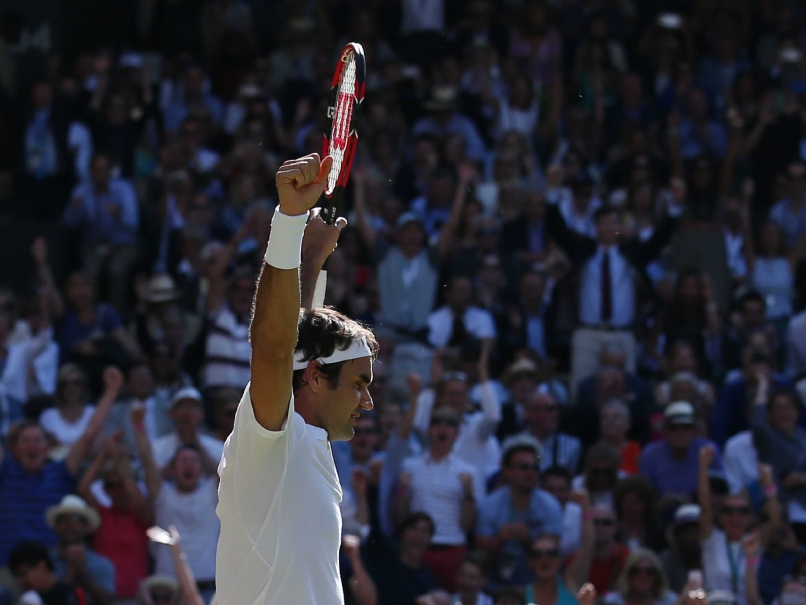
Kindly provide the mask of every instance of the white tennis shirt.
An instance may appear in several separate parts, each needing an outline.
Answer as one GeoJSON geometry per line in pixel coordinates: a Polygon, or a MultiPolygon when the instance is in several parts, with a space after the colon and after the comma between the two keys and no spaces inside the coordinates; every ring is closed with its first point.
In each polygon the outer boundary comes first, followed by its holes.
{"type": "Polygon", "coordinates": [[[294,410],[294,397],[290,401],[288,418],[280,432],[268,431],[255,420],[248,384],[236,413],[233,432],[227,440],[219,467],[220,483],[217,513],[221,523],[216,572],[217,605],[343,605],[344,599],[340,577],[338,557],[341,539],[341,519],[339,507],[342,493],[326,431],[309,425],[294,410]]]}

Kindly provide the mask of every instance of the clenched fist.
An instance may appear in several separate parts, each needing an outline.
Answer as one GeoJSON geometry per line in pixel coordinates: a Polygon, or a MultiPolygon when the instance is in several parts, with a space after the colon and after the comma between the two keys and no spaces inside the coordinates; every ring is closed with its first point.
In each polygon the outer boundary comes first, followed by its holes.
{"type": "Polygon", "coordinates": [[[303,215],[315,205],[324,189],[333,161],[329,156],[320,161],[320,156],[315,153],[297,159],[284,162],[278,171],[276,177],[276,182],[281,212],[289,216],[296,216],[303,215]]]}

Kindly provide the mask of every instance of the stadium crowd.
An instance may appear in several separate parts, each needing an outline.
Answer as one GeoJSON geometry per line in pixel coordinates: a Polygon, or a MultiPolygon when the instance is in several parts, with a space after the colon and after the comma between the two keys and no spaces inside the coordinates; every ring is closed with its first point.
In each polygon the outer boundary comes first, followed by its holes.
{"type": "Polygon", "coordinates": [[[375,408],[357,421],[353,441],[331,443],[343,490],[342,575],[347,602],[363,605],[805,605],[806,597],[806,171],[806,10],[789,0],[271,0],[132,0],[102,4],[74,21],[71,45],[30,62],[32,31],[21,12],[0,16],[0,207],[5,233],[28,229],[25,249],[2,259],[28,276],[0,288],[0,605],[210,604],[215,591],[217,465],[249,375],[248,320],[276,199],[273,174],[284,160],[320,150],[327,95],[337,54],[347,40],[364,45],[368,73],[357,157],[342,212],[350,221],[328,263],[326,303],[372,327],[380,344],[372,392],[375,408]]]}

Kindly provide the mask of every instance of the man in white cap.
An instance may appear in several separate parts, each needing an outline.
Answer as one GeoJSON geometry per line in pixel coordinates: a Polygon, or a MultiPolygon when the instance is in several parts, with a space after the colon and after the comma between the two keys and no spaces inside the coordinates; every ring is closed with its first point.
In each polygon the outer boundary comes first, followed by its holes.
{"type": "Polygon", "coordinates": [[[115,595],[116,570],[113,563],[108,559],[98,554],[86,545],[86,538],[100,526],[100,515],[77,495],[66,495],[59,504],[46,510],[46,521],[58,536],[58,545],[50,549],[50,555],[53,565],[53,570],[58,579],[77,585],[85,591],[93,605],[103,605],[111,603],[115,595]]]}
{"type": "Polygon", "coordinates": [[[185,387],[176,392],[172,398],[169,415],[174,425],[174,431],[155,440],[153,444],[153,451],[155,462],[160,469],[165,468],[181,445],[195,445],[204,455],[203,465],[208,469],[215,469],[221,458],[224,446],[223,442],[213,437],[200,432],[201,425],[204,417],[203,400],[200,392],[192,387],[185,387]]]}
{"type": "MultiPolygon", "coordinates": [[[[671,506],[674,502],[681,503],[690,501],[697,488],[699,465],[699,450],[706,445],[715,445],[711,440],[697,436],[695,408],[688,402],[679,401],[669,404],[664,413],[664,439],[647,445],[639,459],[640,473],[649,479],[661,497],[661,507],[671,506]]],[[[712,470],[722,470],[721,459],[717,452],[711,466],[712,470]]]]}
{"type": "Polygon", "coordinates": [[[338,560],[341,538],[340,504],[342,492],[329,441],[351,439],[358,416],[374,406],[369,392],[377,343],[371,331],[334,310],[314,307],[300,318],[300,305],[310,309],[314,283],[325,260],[335,247],[344,218],[331,227],[310,213],[326,186],[333,160],[313,154],[282,164],[276,177],[279,200],[257,289],[251,326],[251,383],[246,387],[219,468],[220,480],[218,514],[222,524],[216,562],[217,605],[283,605],[290,604],[343,605],[344,599],[338,560]],[[305,263],[300,263],[304,248],[305,263]]]}

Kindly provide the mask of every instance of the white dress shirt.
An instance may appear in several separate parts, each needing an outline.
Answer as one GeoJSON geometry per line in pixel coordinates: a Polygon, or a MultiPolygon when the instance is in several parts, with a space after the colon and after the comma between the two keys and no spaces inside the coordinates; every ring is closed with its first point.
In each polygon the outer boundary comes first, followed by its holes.
{"type": "Polygon", "coordinates": [[[612,315],[608,324],[613,327],[621,327],[628,328],[633,321],[635,310],[635,287],[632,267],[616,246],[607,247],[599,246],[596,254],[587,261],[583,269],[580,290],[580,319],[582,324],[591,325],[602,325],[602,266],[604,254],[610,254],[611,293],[612,299],[612,315]]]}
{"type": "Polygon", "coordinates": [[[581,505],[570,501],[565,504],[563,511],[563,531],[560,544],[561,557],[565,558],[575,553],[579,547],[581,540],[582,510],[581,505]]]}
{"type": "Polygon", "coordinates": [[[752,432],[748,430],[739,433],[730,438],[726,443],[723,455],[723,464],[727,481],[732,494],[740,493],[751,483],[758,480],[758,467],[759,463],[757,451],[754,446],[752,432]]]}
{"type": "MultiPolygon", "coordinates": [[[[431,345],[437,348],[444,348],[451,339],[454,319],[453,311],[447,306],[443,306],[429,315],[427,323],[429,330],[428,340],[431,345]]],[[[470,307],[464,312],[463,320],[467,332],[477,339],[496,338],[496,331],[492,315],[486,310],[475,307],[470,307]]]]}

